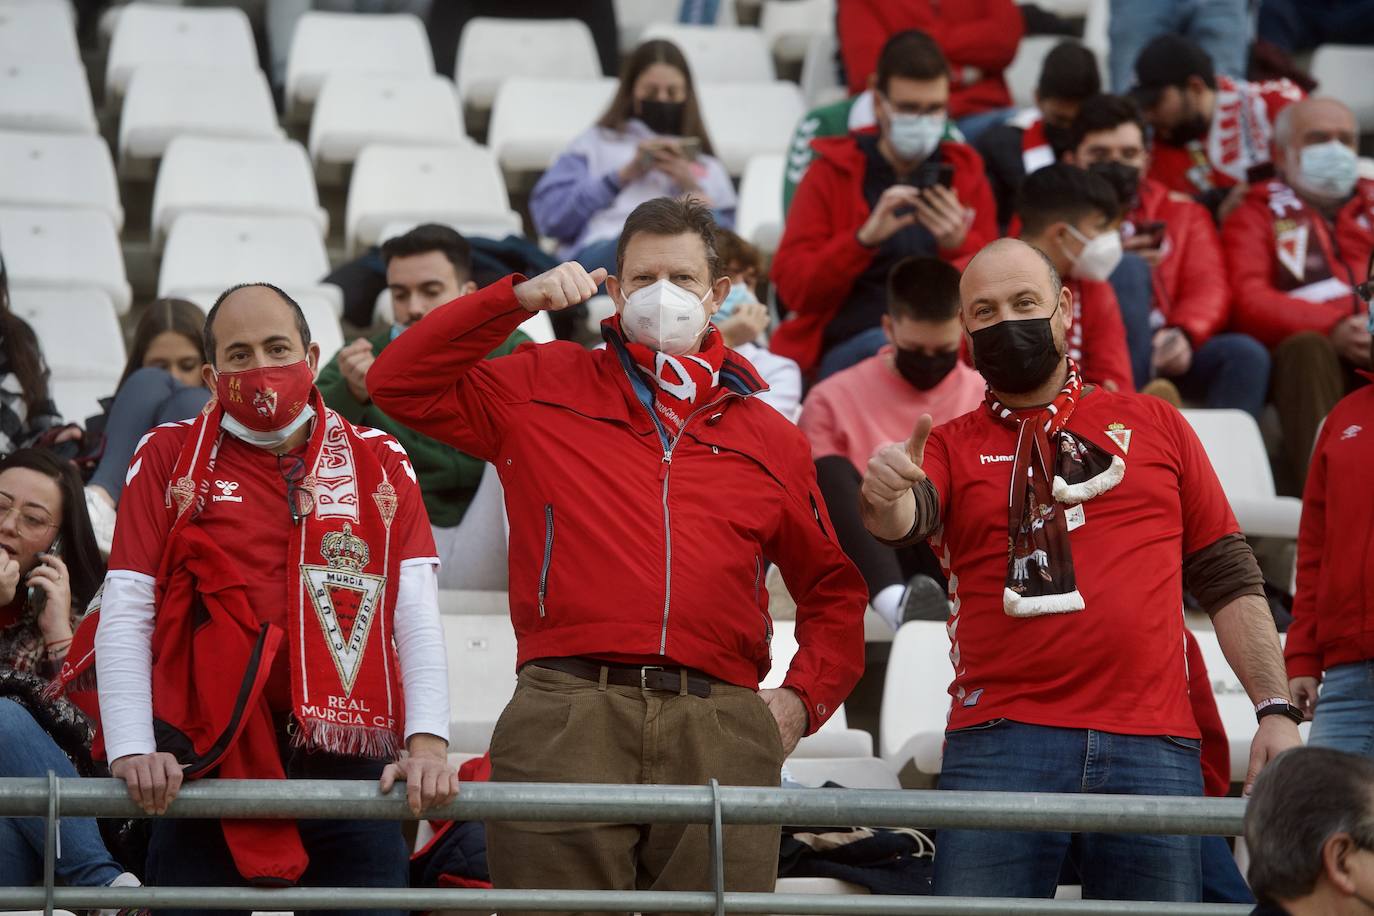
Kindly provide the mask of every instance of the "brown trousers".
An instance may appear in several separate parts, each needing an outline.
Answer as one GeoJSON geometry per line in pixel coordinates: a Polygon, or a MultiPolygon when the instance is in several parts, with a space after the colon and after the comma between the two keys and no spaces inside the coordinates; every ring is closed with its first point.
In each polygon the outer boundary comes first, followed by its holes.
{"type": "Polygon", "coordinates": [[[1271,380],[1271,396],[1279,417],[1281,432],[1280,455],[1276,484],[1280,493],[1301,497],[1318,428],[1333,406],[1360,382],[1353,370],[1340,359],[1328,337],[1315,332],[1301,332],[1286,339],[1274,350],[1271,380]]]}
{"type": "MultiPolygon", "coordinates": [[[[497,722],[491,744],[492,780],[500,782],[562,782],[701,785],[715,777],[722,785],[778,786],[784,753],[774,716],[753,690],[715,683],[710,697],[601,684],[528,664],[520,673],[514,696],[497,722]]],[[[672,891],[712,889],[709,830],[705,824],[513,823],[492,821],[486,824],[490,875],[496,888],[543,888],[672,891]]],[[[780,834],[779,827],[727,826],[723,829],[726,890],[770,892],[775,887],[780,834]]]]}

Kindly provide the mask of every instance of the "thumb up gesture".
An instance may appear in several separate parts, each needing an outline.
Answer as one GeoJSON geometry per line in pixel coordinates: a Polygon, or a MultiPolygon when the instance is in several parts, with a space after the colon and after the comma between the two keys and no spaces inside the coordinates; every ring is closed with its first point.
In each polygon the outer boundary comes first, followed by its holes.
{"type": "Polygon", "coordinates": [[[870,459],[860,490],[861,510],[867,529],[877,537],[888,540],[899,540],[909,533],[915,519],[915,499],[912,489],[927,479],[922,467],[926,444],[933,425],[932,417],[926,413],[920,417],[911,436],[907,441],[885,445],[878,449],[870,459]]]}
{"type": "Polygon", "coordinates": [[[594,296],[598,287],[608,276],[607,269],[599,268],[589,272],[578,263],[570,261],[516,285],[513,290],[520,305],[530,312],[546,311],[558,311],[583,303],[594,296]]]}

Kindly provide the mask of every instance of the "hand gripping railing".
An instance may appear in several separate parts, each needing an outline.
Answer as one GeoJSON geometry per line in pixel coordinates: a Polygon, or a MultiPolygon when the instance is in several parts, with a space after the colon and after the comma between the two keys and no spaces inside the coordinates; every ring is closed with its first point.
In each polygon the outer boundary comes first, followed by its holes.
{"type": "MultiPolygon", "coordinates": [[[[570,784],[464,783],[456,801],[423,814],[435,819],[648,823],[704,823],[712,828],[712,890],[693,892],[438,889],[417,888],[107,888],[53,887],[59,816],[145,817],[128,798],[123,782],[111,779],[48,778],[0,779],[0,815],[47,818],[44,887],[0,889],[0,909],[86,909],[130,907],[265,910],[357,909],[531,911],[840,914],[1160,914],[1164,916],[1212,916],[1247,913],[1249,907],[1182,903],[746,893],[723,891],[723,824],[789,824],[1169,834],[1234,835],[1240,832],[1245,802],[1240,799],[901,790],[819,789],[570,784]]],[[[373,782],[298,780],[204,780],[184,786],[164,817],[414,819],[400,790],[383,797],[373,782]]]]}

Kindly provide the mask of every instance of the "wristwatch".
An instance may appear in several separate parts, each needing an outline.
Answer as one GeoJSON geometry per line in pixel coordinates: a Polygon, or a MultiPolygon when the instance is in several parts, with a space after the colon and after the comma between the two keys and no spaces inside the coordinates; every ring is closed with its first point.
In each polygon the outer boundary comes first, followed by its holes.
{"type": "Polygon", "coordinates": [[[1306,720],[1301,710],[1294,706],[1285,699],[1280,697],[1273,697],[1261,701],[1255,705],[1256,717],[1258,721],[1269,715],[1285,715],[1295,723],[1300,724],[1306,720]]]}

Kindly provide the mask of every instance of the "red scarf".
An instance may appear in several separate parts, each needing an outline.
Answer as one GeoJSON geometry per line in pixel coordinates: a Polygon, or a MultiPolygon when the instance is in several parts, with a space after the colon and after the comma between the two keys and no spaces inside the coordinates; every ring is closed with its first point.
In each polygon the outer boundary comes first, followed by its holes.
{"type": "Polygon", "coordinates": [[[699,353],[676,356],[653,350],[627,339],[620,330],[619,317],[609,319],[624,341],[624,345],[643,375],[654,382],[654,406],[658,417],[674,436],[679,433],[693,411],[713,398],[719,385],[719,376],[726,352],[723,337],[714,325],[709,325],[699,353]]]}
{"type": "Polygon", "coordinates": [[[1067,381],[1055,399],[1034,415],[1020,414],[997,401],[989,388],[984,403],[998,421],[1018,431],[1009,489],[1009,556],[1004,591],[1004,613],[1015,618],[1080,611],[1086,606],[1076,586],[1065,508],[1077,506],[1115,487],[1124,478],[1125,466],[1122,460],[1066,428],[1083,390],[1076,364],[1069,358],[1067,381]]]}
{"type": "MultiPolygon", "coordinates": [[[[326,407],[317,389],[310,395],[316,414],[297,487],[289,488],[301,517],[286,548],[291,559],[283,593],[288,605],[288,626],[295,744],[348,756],[393,758],[400,752],[403,723],[401,682],[393,641],[393,612],[399,580],[399,558],[392,546],[391,525],[397,506],[397,495],[383,467],[363,440],[381,433],[359,430],[326,407]]],[[[204,508],[224,433],[220,424],[222,408],[212,400],[196,421],[176,465],[168,493],[168,509],[173,518],[168,543],[204,508]]]]}

